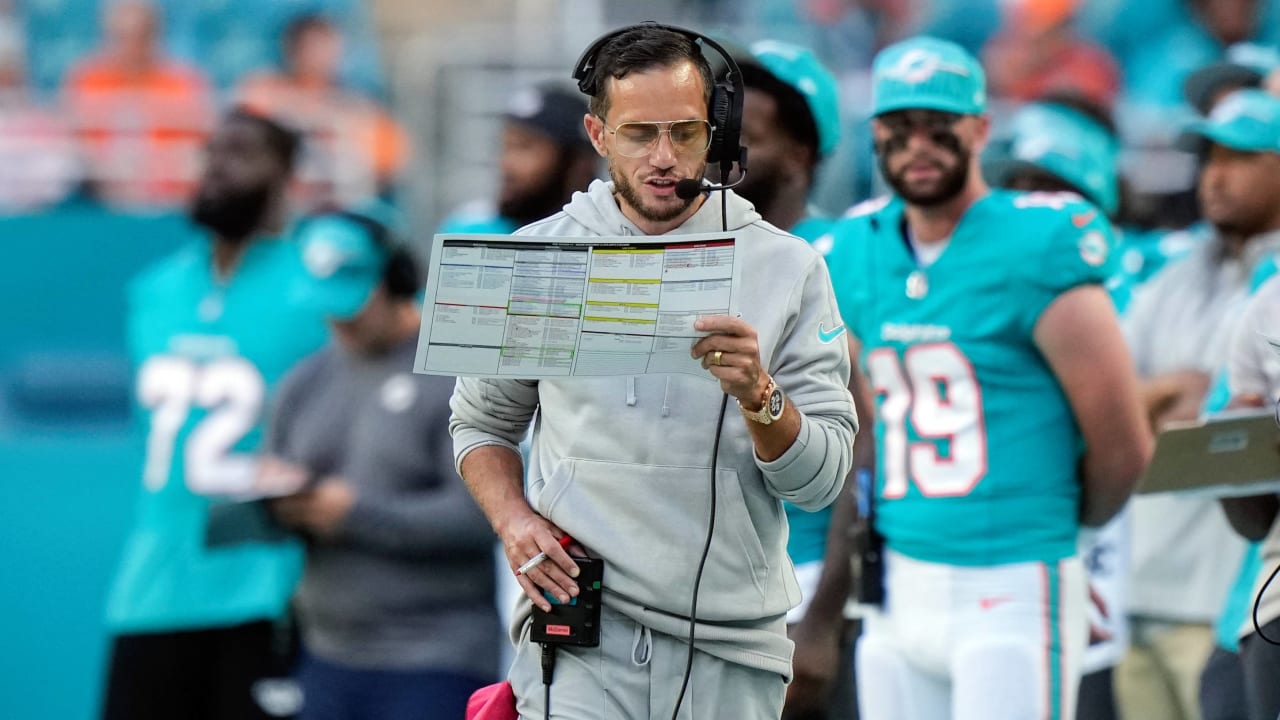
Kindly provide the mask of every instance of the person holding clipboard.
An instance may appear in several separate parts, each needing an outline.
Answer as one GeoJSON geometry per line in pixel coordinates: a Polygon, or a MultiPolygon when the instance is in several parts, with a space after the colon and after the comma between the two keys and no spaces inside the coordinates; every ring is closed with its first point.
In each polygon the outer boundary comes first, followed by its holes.
{"type": "MultiPolygon", "coordinates": [[[[1273,492],[1254,496],[1222,498],[1221,503],[1234,530],[1248,540],[1261,543],[1261,572],[1254,581],[1250,604],[1253,617],[1240,628],[1240,661],[1244,668],[1245,696],[1251,718],[1271,718],[1280,715],[1280,650],[1275,642],[1280,641],[1280,591],[1266,585],[1280,562],[1280,495],[1273,492]]],[[[1227,364],[1227,378],[1232,397],[1231,405],[1239,407],[1267,407],[1280,399],[1280,355],[1270,339],[1280,335],[1280,277],[1273,276],[1261,286],[1249,302],[1234,335],[1227,364]]],[[[1280,452],[1275,457],[1275,469],[1280,475],[1280,452]]],[[[1276,110],[1280,115],[1280,100],[1273,100],[1276,110]]]]}
{"type": "MultiPolygon", "coordinates": [[[[1280,119],[1276,99],[1256,90],[1239,90],[1224,97],[1207,116],[1189,125],[1181,141],[1202,159],[1198,187],[1202,212],[1215,231],[1213,238],[1161,272],[1135,292],[1123,324],[1142,383],[1149,416],[1156,430],[1199,418],[1212,373],[1227,361],[1229,339],[1249,294],[1253,273],[1272,265],[1271,257],[1280,247],[1280,211],[1274,201],[1280,190],[1280,119]]],[[[1245,548],[1210,498],[1181,493],[1149,494],[1168,438],[1160,438],[1148,476],[1133,503],[1134,527],[1131,565],[1131,647],[1116,673],[1116,693],[1122,716],[1198,718],[1200,677],[1215,644],[1213,624],[1220,612],[1245,548]]],[[[1193,485],[1221,482],[1220,472],[1214,467],[1193,485]]]]}

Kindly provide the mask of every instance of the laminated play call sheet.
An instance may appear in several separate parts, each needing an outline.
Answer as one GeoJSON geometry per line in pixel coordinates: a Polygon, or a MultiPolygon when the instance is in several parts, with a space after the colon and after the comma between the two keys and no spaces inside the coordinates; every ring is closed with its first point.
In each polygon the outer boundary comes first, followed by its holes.
{"type": "Polygon", "coordinates": [[[682,372],[706,374],[690,355],[690,347],[700,335],[692,326],[700,315],[730,314],[736,310],[733,294],[742,261],[733,235],[727,233],[629,237],[558,238],[469,234],[443,234],[434,236],[415,366],[418,373],[534,379],[540,378],[682,372]]]}

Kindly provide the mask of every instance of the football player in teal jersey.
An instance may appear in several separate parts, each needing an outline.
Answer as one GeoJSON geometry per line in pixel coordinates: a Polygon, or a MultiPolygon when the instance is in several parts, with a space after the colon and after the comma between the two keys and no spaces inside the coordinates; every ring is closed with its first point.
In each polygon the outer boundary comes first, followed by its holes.
{"type": "Polygon", "coordinates": [[[327,335],[322,315],[289,298],[288,292],[305,271],[295,244],[279,237],[285,226],[286,193],[299,148],[297,135],[272,121],[237,109],[225,118],[208,143],[206,163],[191,209],[192,220],[209,231],[210,240],[183,247],[136,278],[130,286],[127,340],[135,369],[136,413],[146,437],[137,516],[110,592],[107,615],[114,638],[104,715],[111,720],[195,718],[235,720],[287,716],[298,702],[272,678],[289,668],[277,666],[278,626],[301,571],[301,547],[272,524],[257,497],[290,492],[307,479],[260,474],[256,454],[262,440],[262,424],[277,381],[301,358],[320,347],[327,335]]]}
{"type": "Polygon", "coordinates": [[[1080,525],[1101,526],[1124,505],[1150,454],[1151,442],[1138,401],[1136,380],[1104,281],[1111,273],[1112,238],[1103,214],[1077,196],[991,191],[980,174],[978,157],[989,135],[984,75],[974,57],[952,43],[920,36],[882,50],[873,66],[873,132],[880,169],[896,195],[865,204],[837,227],[829,262],[844,320],[876,400],[876,523],[887,544],[883,611],[866,619],[858,653],[859,701],[863,718],[989,720],[1072,717],[1080,664],[1087,637],[1085,576],[1075,548],[1080,525]]]}

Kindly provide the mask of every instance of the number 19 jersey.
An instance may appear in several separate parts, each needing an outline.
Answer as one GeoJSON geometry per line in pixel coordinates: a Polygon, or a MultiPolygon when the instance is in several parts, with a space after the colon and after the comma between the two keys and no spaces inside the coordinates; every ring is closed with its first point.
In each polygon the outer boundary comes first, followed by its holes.
{"type": "Polygon", "coordinates": [[[1113,239],[1104,217],[1074,195],[992,192],[969,208],[939,257],[927,266],[918,263],[906,237],[904,205],[900,199],[876,202],[839,223],[828,260],[843,320],[863,345],[862,366],[876,395],[877,525],[893,551],[925,561],[967,567],[1034,561],[1050,562],[1076,554],[1080,486],[1076,474],[1083,443],[1069,404],[1052,371],[1032,340],[1041,313],[1061,294],[1083,284],[1102,284],[1112,273],[1113,239]]]}
{"type": "Polygon", "coordinates": [[[108,623],[114,631],[128,633],[218,627],[280,616],[301,572],[301,547],[269,522],[261,503],[235,501],[253,494],[263,422],[277,382],[299,359],[322,346],[328,334],[321,316],[301,308],[290,297],[304,268],[294,243],[260,238],[247,247],[234,274],[224,283],[215,278],[210,242],[193,243],[144,272],[130,286],[128,340],[135,371],[135,412],[146,438],[140,497],[135,520],[108,600],[108,623]]]}

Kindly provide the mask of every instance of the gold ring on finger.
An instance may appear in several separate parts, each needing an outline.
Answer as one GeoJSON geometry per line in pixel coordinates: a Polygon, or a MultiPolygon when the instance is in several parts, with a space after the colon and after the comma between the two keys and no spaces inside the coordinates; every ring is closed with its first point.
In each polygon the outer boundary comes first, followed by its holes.
{"type": "Polygon", "coordinates": [[[712,358],[712,364],[719,366],[723,364],[722,362],[723,352],[718,350],[714,352],[712,358]]]}

